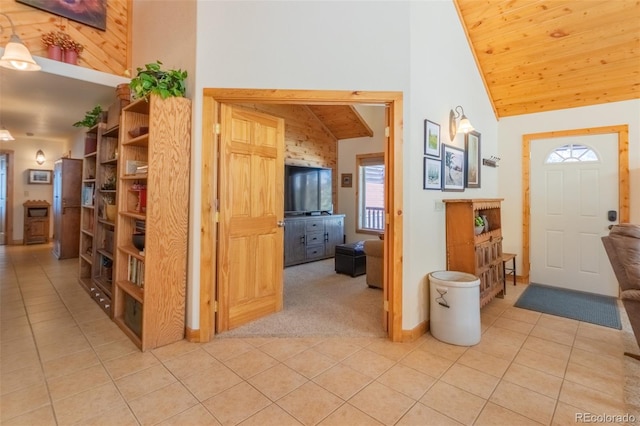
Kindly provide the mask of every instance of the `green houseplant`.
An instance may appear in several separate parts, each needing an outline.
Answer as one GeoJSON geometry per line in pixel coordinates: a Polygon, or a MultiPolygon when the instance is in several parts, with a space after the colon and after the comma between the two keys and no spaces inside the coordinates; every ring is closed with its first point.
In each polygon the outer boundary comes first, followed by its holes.
{"type": "Polygon", "coordinates": [[[101,106],[97,104],[91,111],[87,111],[83,120],[77,122],[72,125],[78,127],[85,127],[90,128],[96,125],[101,119],[101,114],[105,111],[103,111],[101,106]]]}
{"type": "Polygon", "coordinates": [[[484,223],[485,225],[483,218],[480,216],[476,216],[474,220],[474,231],[476,235],[478,235],[483,232],[484,228],[484,223]]]}
{"type": "Polygon", "coordinates": [[[147,99],[150,94],[156,94],[160,96],[164,99],[170,97],[184,97],[186,91],[185,80],[187,77],[187,72],[180,69],[176,70],[172,69],[168,70],[162,70],[162,62],[158,61],[154,63],[145,64],[145,68],[137,68],[137,76],[132,79],[130,83],[130,88],[135,99],[147,99]]]}

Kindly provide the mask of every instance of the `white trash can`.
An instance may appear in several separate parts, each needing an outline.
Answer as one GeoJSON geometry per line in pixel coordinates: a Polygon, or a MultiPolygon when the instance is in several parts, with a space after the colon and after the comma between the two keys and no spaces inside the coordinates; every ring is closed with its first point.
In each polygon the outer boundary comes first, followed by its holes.
{"type": "Polygon", "coordinates": [[[429,274],[430,292],[430,332],[438,340],[455,345],[468,346],[474,345],[480,342],[481,335],[479,278],[474,275],[462,272],[452,271],[437,271],[429,274]]]}

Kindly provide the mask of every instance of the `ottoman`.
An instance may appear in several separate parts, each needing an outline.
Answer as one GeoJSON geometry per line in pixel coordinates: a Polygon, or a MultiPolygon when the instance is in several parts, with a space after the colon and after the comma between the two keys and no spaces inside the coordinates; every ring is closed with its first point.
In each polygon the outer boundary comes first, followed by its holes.
{"type": "Polygon", "coordinates": [[[349,275],[355,277],[366,273],[366,256],[363,249],[363,240],[355,243],[336,245],[335,250],[335,272],[349,275]]]}

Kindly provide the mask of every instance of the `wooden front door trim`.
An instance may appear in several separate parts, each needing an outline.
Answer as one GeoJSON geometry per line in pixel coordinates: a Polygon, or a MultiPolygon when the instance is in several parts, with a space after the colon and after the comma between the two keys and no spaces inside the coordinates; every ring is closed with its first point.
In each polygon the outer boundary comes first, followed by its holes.
{"type": "Polygon", "coordinates": [[[200,324],[198,332],[191,335],[191,339],[206,342],[211,340],[215,333],[215,315],[216,243],[216,201],[218,197],[217,167],[218,159],[218,140],[214,130],[218,122],[220,103],[299,104],[336,105],[377,104],[386,105],[388,112],[389,134],[385,143],[385,166],[388,178],[385,182],[386,192],[385,204],[386,226],[384,243],[385,287],[389,289],[387,308],[389,321],[389,338],[393,341],[402,341],[402,257],[403,213],[402,174],[403,146],[402,142],[403,124],[403,97],[401,92],[322,91],[306,90],[234,89],[211,89],[203,89],[203,106],[201,192],[200,295],[200,324]]]}
{"type": "Polygon", "coordinates": [[[619,223],[629,222],[630,216],[630,181],[628,143],[628,125],[619,125],[549,132],[522,135],[522,183],[523,203],[522,208],[523,212],[522,241],[522,278],[525,283],[529,283],[530,275],[530,174],[530,144],[536,140],[576,136],[585,136],[599,134],[617,134],[618,140],[618,161],[619,223]]]}

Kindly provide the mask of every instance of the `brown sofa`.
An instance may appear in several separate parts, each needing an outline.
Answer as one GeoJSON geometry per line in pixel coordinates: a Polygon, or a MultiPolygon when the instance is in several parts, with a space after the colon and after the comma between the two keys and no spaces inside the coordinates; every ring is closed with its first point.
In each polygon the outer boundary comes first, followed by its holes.
{"type": "Polygon", "coordinates": [[[383,289],[383,241],[379,239],[373,240],[365,240],[363,249],[366,256],[366,282],[368,286],[383,289]]]}
{"type": "MultiPolygon", "coordinates": [[[[603,244],[620,287],[620,296],[628,316],[638,344],[640,345],[640,225],[626,224],[619,224],[612,227],[608,236],[602,237],[603,244]]],[[[640,355],[625,353],[625,354],[640,360],[640,355]]]]}

